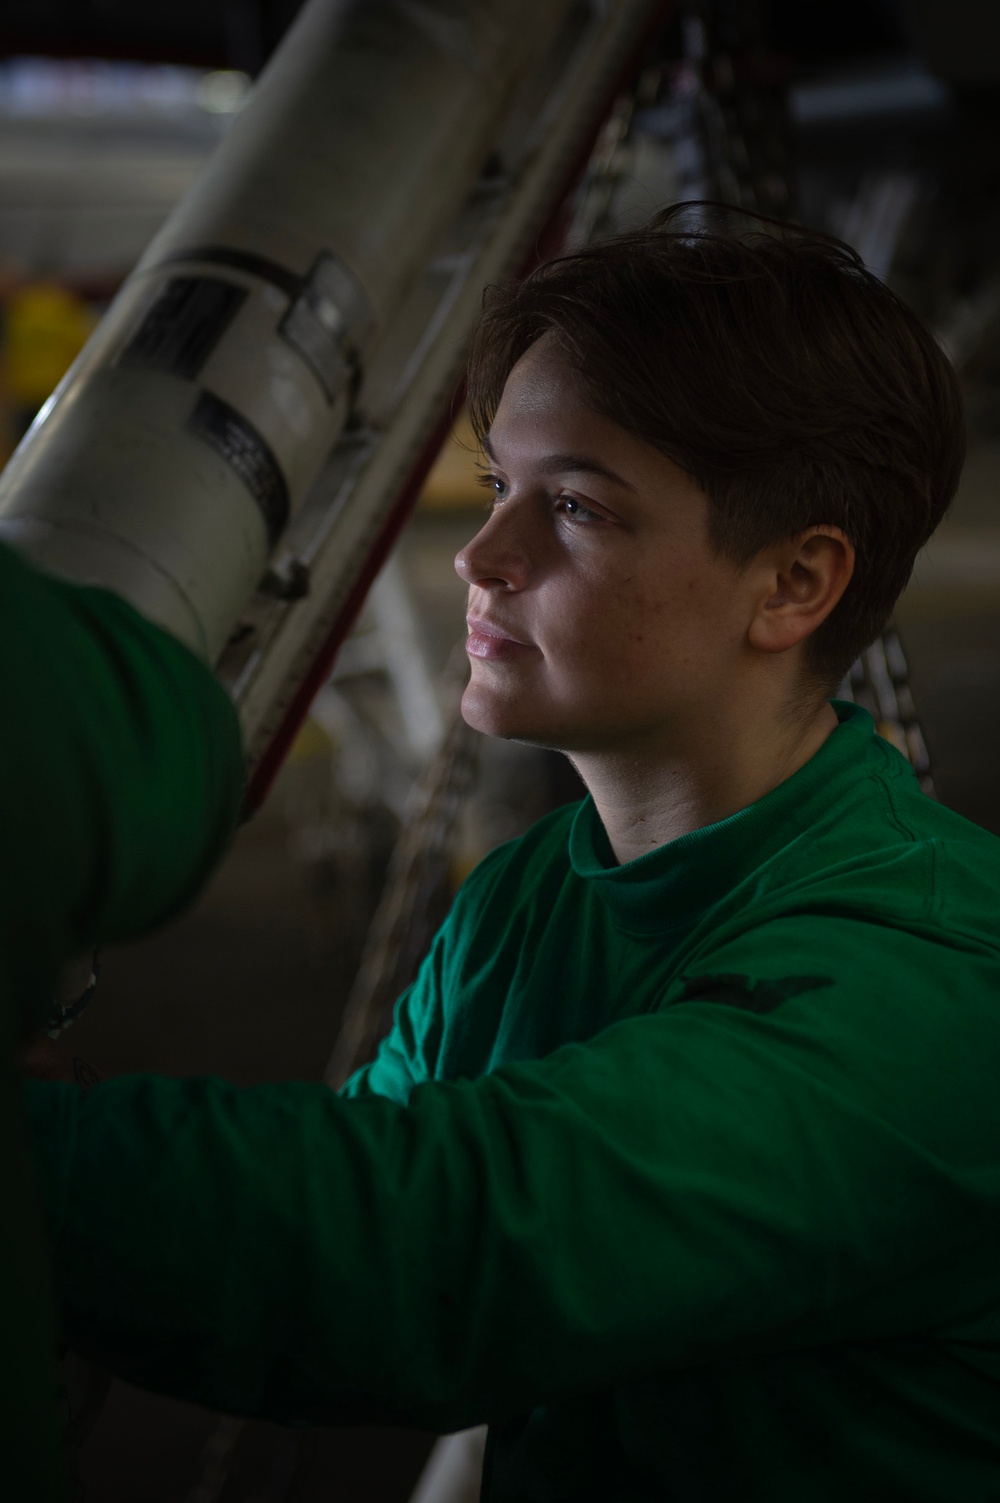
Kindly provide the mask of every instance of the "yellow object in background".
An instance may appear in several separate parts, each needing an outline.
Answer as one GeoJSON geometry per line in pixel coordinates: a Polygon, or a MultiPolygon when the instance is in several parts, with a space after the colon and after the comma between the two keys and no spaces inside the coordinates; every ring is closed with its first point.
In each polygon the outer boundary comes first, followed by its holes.
{"type": "Polygon", "coordinates": [[[477,467],[484,461],[464,408],[446,439],[422,489],[419,501],[420,508],[436,510],[475,507],[484,503],[484,495],[476,480],[477,467]]]}
{"type": "Polygon", "coordinates": [[[23,412],[38,408],[44,403],[84,345],[96,322],[96,316],[84,299],[69,289],[54,283],[36,281],[21,284],[9,289],[4,310],[3,344],[4,382],[8,403],[23,412]]]}
{"type": "Polygon", "coordinates": [[[330,758],[333,744],[328,733],[311,718],[307,718],[303,723],[290,749],[287,760],[291,763],[305,762],[317,757],[330,758]]]}

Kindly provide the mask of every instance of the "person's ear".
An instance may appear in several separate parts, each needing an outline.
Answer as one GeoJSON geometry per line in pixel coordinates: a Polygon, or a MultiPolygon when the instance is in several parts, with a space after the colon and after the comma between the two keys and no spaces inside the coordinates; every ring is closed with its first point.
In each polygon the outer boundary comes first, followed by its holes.
{"type": "Polygon", "coordinates": [[[759,605],[749,626],[749,642],[758,650],[775,653],[794,647],[817,629],[839,602],[852,576],[855,560],[855,549],[844,532],[836,527],[818,526],[765,550],[760,560],[766,571],[759,605]]]}

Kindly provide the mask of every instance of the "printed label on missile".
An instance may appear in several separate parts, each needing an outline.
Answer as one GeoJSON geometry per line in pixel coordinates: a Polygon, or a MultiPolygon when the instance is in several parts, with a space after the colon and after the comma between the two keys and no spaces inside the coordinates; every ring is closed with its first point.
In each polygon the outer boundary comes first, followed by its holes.
{"type": "Polygon", "coordinates": [[[247,296],[246,290],[231,283],[208,277],[178,277],[170,280],[161,290],[147,311],[138,329],[119,356],[118,365],[157,370],[190,380],[194,380],[247,296]]]}
{"type": "Polygon", "coordinates": [[[210,445],[236,472],[252,494],[264,516],[272,544],[283,529],[289,516],[289,500],[287,483],[273,452],[255,427],[237,411],[208,391],[201,394],[186,425],[188,430],[210,445]]]}

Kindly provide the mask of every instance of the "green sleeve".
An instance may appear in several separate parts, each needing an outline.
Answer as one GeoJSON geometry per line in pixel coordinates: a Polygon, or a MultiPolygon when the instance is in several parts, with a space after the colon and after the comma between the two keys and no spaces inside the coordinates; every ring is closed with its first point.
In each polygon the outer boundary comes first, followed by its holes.
{"type": "Polygon", "coordinates": [[[359,1100],[375,1096],[387,1098],[406,1105],[414,1086],[435,1078],[444,1023],[444,1005],[442,991],[442,964],[452,918],[438,934],[413,983],[399,998],[394,1009],[393,1026],[379,1048],[375,1058],[352,1075],[340,1090],[343,1097],[359,1100]]]}
{"type": "Polygon", "coordinates": [[[497,874],[519,844],[512,840],[488,853],[462,883],[412,985],[406,989],[395,1005],[392,1027],[373,1060],[356,1071],[341,1089],[341,1095],[355,1100],[378,1095],[406,1105],[414,1086],[442,1077],[442,1048],[449,1025],[454,1026],[454,979],[471,938],[480,922],[497,874]]]}
{"type": "Polygon", "coordinates": [[[5,874],[0,902],[4,915],[5,991],[23,1011],[35,1009],[52,967],[81,945],[131,936],[166,918],[191,897],[216,860],[233,828],[241,795],[242,765],[236,712],[212,674],[181,644],[140,617],[127,603],[108,592],[61,583],[32,570],[0,546],[0,683],[5,729],[0,741],[1,814],[5,874]]]}
{"type": "Polygon", "coordinates": [[[0,1246],[0,1277],[7,1292],[0,1337],[0,1449],[5,1495],[29,1503],[49,1503],[63,1496],[65,1483],[55,1421],[55,1339],[47,1265],[15,1053],[22,1037],[42,1024],[61,961],[83,944],[133,934],[168,915],[192,893],[218,855],[234,824],[242,781],[238,729],[232,706],[212,675],[191,654],[110,593],[63,584],[36,572],[0,545],[0,940],[0,1183],[5,1229],[0,1246]]]}
{"type": "MultiPolygon", "coordinates": [[[[376,1415],[447,1430],[607,1386],[631,1376],[760,1351],[923,1331],[994,1302],[1000,1190],[1000,1102],[992,1005],[958,1019],[949,990],[914,1008],[925,944],[895,954],[901,970],[846,989],[832,977],[766,1012],[697,996],[697,981],[674,1007],[617,1023],[592,1039],[475,1080],[417,1086],[406,1108],[386,1099],[343,1100],[320,1086],[290,1084],[239,1090],[212,1078],[186,1082],[139,1076],[114,1079],[82,1097],[70,1087],[34,1084],[29,1098],[56,1241],[57,1286],[73,1342],[133,1381],[224,1409],[303,1424],[376,1415]]],[[[980,955],[964,971],[963,994],[997,997],[997,956],[980,955]]],[[[841,952],[859,926],[831,921],[831,945],[841,952]]],[[[759,940],[774,957],[791,938],[777,924],[759,940]]],[[[723,973],[746,966],[746,955],[721,956],[723,973]]]]}

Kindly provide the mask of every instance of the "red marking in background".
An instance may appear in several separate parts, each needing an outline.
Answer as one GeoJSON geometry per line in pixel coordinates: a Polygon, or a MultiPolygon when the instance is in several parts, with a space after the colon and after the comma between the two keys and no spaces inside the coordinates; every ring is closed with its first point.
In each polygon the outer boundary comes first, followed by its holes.
{"type": "MultiPolygon", "coordinates": [[[[281,724],[252,771],[244,802],[243,817],[248,817],[261,806],[316,696],[329,677],[338,651],[353,625],[368,592],[416,503],[419,493],[452,425],[454,407],[450,404],[425,443],[405,482],[400,494],[365,562],[312,665],[290,701],[281,724]]],[[[455,403],[460,403],[464,393],[464,381],[456,392],[455,403]]]]}
{"type": "MultiPolygon", "coordinates": [[[[252,770],[244,802],[244,819],[260,808],[307,715],[314,698],[328,680],[338,651],[353,625],[368,592],[417,501],[422,486],[446,438],[464,395],[464,377],[442,416],[425,443],[353,587],[310,668],[291,699],[279,728],[252,770]]],[[[665,0],[644,28],[622,70],[608,90],[602,108],[589,132],[585,134],[552,212],[537,234],[532,249],[514,274],[522,279],[538,266],[557,257],[562,251],[570,220],[568,201],[589,160],[598,135],[623,87],[634,77],[654,38],[674,8],[674,0],[665,0]]]]}

